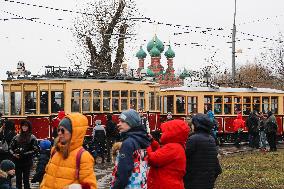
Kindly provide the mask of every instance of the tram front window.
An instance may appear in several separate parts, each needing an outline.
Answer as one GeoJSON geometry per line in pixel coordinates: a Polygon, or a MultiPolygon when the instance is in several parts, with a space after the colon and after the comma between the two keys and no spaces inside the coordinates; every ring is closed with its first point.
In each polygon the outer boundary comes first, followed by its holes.
{"type": "Polygon", "coordinates": [[[103,111],[110,111],[110,91],[103,91],[103,111]]]}
{"type": "Polygon", "coordinates": [[[21,92],[11,92],[11,115],[20,115],[21,113],[21,92]]]}
{"type": "Polygon", "coordinates": [[[40,94],[40,114],[48,114],[48,92],[46,91],[41,91],[40,94]]]}
{"type": "Polygon", "coordinates": [[[82,106],[83,112],[89,112],[90,110],[91,93],[91,91],[89,90],[84,90],[83,93],[82,106]]]}
{"type": "Polygon", "coordinates": [[[51,94],[51,100],[52,104],[51,105],[51,109],[52,113],[57,113],[59,111],[64,110],[64,93],[61,91],[52,91],[51,94]]]}
{"type": "Polygon", "coordinates": [[[101,91],[99,90],[94,90],[93,93],[93,99],[94,97],[93,102],[93,111],[98,111],[96,112],[100,111],[101,104],[100,106],[101,100],[100,99],[101,95],[101,91]]]}
{"type": "Polygon", "coordinates": [[[114,112],[118,112],[119,110],[119,91],[112,91],[112,111],[114,112]]]}
{"type": "Polygon", "coordinates": [[[271,97],[271,110],[274,114],[278,114],[278,97],[271,97]]]}
{"type": "Polygon", "coordinates": [[[36,92],[34,91],[28,91],[30,92],[25,92],[25,114],[36,114],[36,92]]]}

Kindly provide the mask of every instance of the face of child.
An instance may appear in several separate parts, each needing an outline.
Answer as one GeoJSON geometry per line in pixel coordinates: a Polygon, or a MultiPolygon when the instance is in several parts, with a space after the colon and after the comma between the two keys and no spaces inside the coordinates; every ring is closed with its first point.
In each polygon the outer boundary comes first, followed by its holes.
{"type": "Polygon", "coordinates": [[[10,170],[6,173],[9,175],[14,176],[15,174],[15,169],[11,169],[13,170],[10,170]]]}

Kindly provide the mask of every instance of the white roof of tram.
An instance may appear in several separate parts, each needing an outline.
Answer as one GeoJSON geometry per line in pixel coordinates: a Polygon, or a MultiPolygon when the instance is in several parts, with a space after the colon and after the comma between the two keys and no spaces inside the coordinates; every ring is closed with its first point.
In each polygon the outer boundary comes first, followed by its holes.
{"type": "Polygon", "coordinates": [[[248,92],[253,93],[273,93],[284,94],[284,91],[282,90],[273,89],[269,88],[258,88],[254,87],[248,88],[239,88],[221,87],[196,87],[180,86],[182,87],[164,88],[160,90],[163,91],[175,91],[200,92],[218,92],[237,93],[244,93],[248,92]]]}

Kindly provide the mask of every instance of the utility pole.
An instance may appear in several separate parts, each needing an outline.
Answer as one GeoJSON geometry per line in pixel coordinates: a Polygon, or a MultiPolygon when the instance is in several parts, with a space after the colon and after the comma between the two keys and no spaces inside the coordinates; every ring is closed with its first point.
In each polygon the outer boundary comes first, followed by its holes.
{"type": "Polygon", "coordinates": [[[232,77],[233,83],[235,83],[236,71],[235,63],[235,59],[236,55],[235,57],[236,52],[235,48],[236,36],[236,27],[235,23],[236,13],[236,0],[235,1],[235,5],[234,20],[233,24],[232,37],[232,77]]]}

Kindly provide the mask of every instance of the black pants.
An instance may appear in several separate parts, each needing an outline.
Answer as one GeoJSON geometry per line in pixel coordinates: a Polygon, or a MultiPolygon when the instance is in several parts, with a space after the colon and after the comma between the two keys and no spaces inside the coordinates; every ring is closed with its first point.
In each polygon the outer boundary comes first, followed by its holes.
{"type": "Polygon", "coordinates": [[[270,151],[276,151],[277,150],[276,145],[276,133],[275,132],[271,132],[266,134],[267,135],[267,139],[270,147],[270,151]]]}
{"type": "Polygon", "coordinates": [[[106,146],[107,150],[107,161],[110,162],[111,160],[111,153],[112,147],[115,141],[115,138],[113,137],[108,137],[106,141],[107,142],[106,146]]]}
{"type": "Polygon", "coordinates": [[[15,174],[16,172],[16,185],[17,189],[22,189],[22,179],[24,184],[24,189],[30,189],[30,185],[29,180],[31,165],[26,165],[24,166],[20,165],[16,165],[15,174]]]}
{"type": "Polygon", "coordinates": [[[237,132],[234,133],[235,141],[235,145],[238,149],[240,147],[240,143],[242,139],[242,132],[235,131],[237,132]]]}

